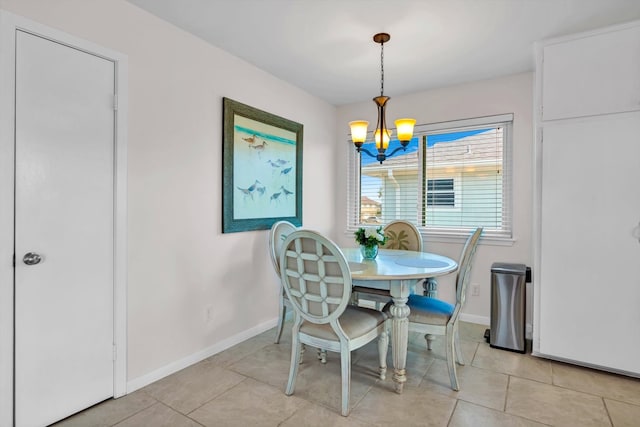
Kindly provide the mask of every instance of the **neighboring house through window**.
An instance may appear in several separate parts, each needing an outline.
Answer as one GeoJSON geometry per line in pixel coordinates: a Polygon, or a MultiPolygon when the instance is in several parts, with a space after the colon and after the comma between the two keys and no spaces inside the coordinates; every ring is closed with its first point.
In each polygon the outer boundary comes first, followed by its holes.
{"type": "MultiPolygon", "coordinates": [[[[461,235],[478,226],[484,226],[484,237],[511,238],[511,161],[510,157],[512,114],[442,123],[416,126],[414,137],[405,152],[400,152],[380,163],[364,154],[360,156],[355,153],[350,169],[349,196],[349,227],[353,228],[366,223],[386,223],[398,219],[410,220],[426,233],[461,235]]],[[[369,151],[376,152],[373,141],[364,145],[369,151]]],[[[398,141],[391,141],[388,152],[399,145],[398,141]]]]}

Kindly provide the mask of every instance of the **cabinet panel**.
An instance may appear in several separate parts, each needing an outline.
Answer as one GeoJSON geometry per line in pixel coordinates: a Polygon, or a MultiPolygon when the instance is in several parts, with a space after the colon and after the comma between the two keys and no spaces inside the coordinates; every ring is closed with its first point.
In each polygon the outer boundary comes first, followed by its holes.
{"type": "Polygon", "coordinates": [[[640,309],[640,243],[632,234],[640,219],[640,168],[638,162],[640,158],[640,112],[585,119],[555,122],[545,125],[542,147],[542,199],[541,203],[540,320],[539,349],[542,354],[640,374],[640,309]]]}
{"type": "Polygon", "coordinates": [[[640,110],[640,24],[633,27],[629,27],[547,45],[543,49],[543,81],[542,88],[543,120],[550,120],[640,110]]]}

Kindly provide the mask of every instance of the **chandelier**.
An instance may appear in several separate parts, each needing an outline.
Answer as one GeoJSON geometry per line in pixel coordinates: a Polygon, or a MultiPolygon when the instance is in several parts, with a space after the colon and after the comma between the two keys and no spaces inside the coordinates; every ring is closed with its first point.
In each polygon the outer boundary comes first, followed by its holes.
{"type": "Polygon", "coordinates": [[[377,150],[375,154],[362,147],[366,140],[368,132],[368,121],[361,120],[353,121],[349,123],[351,130],[351,138],[355,146],[358,153],[363,153],[375,158],[382,164],[385,159],[392,156],[400,150],[405,151],[413,135],[413,130],[416,120],[408,118],[397,119],[395,122],[397,133],[397,138],[401,145],[389,153],[386,153],[393,130],[388,129],[386,125],[385,109],[390,97],[384,95],[384,44],[390,40],[390,35],[386,33],[378,33],[373,36],[373,41],[380,44],[381,48],[380,60],[381,66],[381,78],[380,95],[373,98],[374,103],[376,104],[378,113],[377,120],[376,129],[374,133],[374,140],[377,150]]]}

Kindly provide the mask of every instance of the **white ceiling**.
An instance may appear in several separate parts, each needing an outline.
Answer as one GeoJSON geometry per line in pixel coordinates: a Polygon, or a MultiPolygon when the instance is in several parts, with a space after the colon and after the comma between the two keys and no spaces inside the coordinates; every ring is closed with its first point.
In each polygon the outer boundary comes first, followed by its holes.
{"type": "Polygon", "coordinates": [[[296,86],[335,105],[364,101],[380,93],[380,46],[372,41],[372,36],[380,31],[390,33],[391,39],[385,46],[385,95],[391,96],[533,70],[533,43],[539,40],[573,33],[640,18],[640,0],[299,0],[128,0],[134,4],[296,86]]]}

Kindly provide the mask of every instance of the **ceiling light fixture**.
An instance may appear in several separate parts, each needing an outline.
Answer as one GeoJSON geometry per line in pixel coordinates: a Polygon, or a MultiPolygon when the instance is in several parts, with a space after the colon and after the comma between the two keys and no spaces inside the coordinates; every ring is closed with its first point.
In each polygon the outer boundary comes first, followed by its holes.
{"type": "Polygon", "coordinates": [[[392,130],[388,129],[386,125],[385,108],[390,97],[384,96],[384,44],[390,40],[390,35],[386,33],[379,33],[373,36],[373,41],[381,45],[381,53],[380,57],[381,67],[381,83],[380,96],[373,97],[373,100],[377,106],[378,113],[376,129],[374,133],[374,140],[377,150],[377,155],[361,147],[366,141],[369,121],[360,120],[349,122],[351,130],[351,137],[358,153],[364,153],[375,158],[382,164],[385,159],[392,156],[400,150],[405,151],[413,135],[413,130],[416,120],[408,118],[399,119],[395,121],[397,133],[397,138],[400,142],[401,146],[396,148],[387,155],[386,151],[392,135],[392,130]]]}

